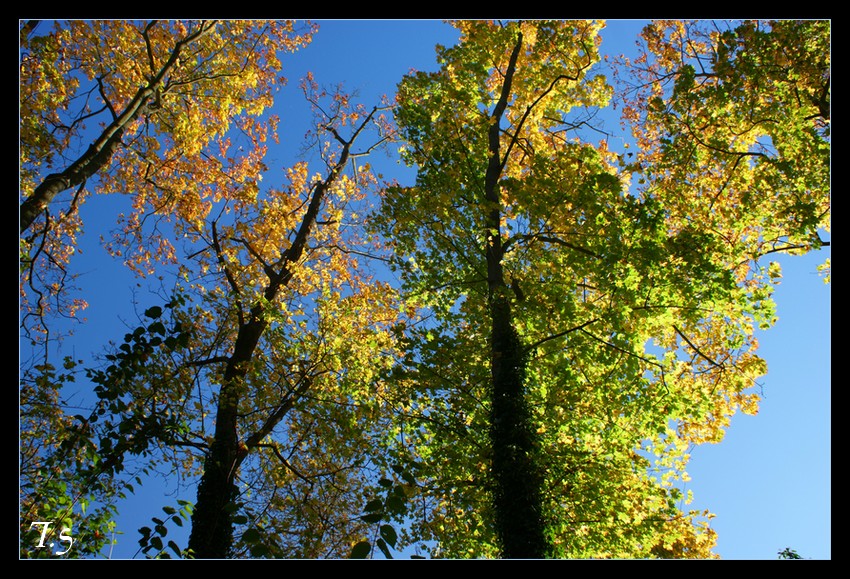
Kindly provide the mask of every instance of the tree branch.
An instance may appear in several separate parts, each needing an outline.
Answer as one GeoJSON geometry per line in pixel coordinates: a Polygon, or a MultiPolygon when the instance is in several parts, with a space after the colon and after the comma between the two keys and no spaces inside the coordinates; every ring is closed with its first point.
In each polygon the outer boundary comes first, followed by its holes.
{"type": "Polygon", "coordinates": [[[276,456],[285,467],[299,478],[307,483],[312,484],[311,480],[302,474],[296,469],[285,459],[276,445],[272,444],[257,444],[256,447],[268,448],[272,449],[272,450],[276,456]]]}
{"type": "Polygon", "coordinates": [[[698,355],[706,360],[714,366],[721,369],[725,369],[725,366],[716,362],[705,354],[694,344],[679,330],[677,326],[674,325],[673,328],[676,332],[698,355]]]}
{"type": "Polygon", "coordinates": [[[187,366],[199,366],[216,363],[226,362],[230,359],[226,356],[216,356],[208,359],[192,361],[186,363],[187,366]]]}
{"type": "MultiPolygon", "coordinates": [[[[241,292],[226,263],[220,245],[217,232],[216,221],[213,221],[211,225],[212,230],[213,246],[215,250],[218,261],[233,291],[235,296],[239,296],[241,292]]],[[[238,310],[239,322],[241,326],[244,322],[241,306],[238,310]]]]}
{"type": "Polygon", "coordinates": [[[39,214],[44,211],[58,194],[83,182],[108,164],[113,154],[121,144],[122,135],[125,127],[145,112],[149,99],[155,95],[165,76],[174,66],[183,48],[210,32],[216,25],[204,22],[197,31],[176,42],[169,58],[156,75],[152,75],[148,84],[140,88],[120,114],[113,111],[114,119],[80,157],[60,173],[50,173],[20,205],[20,233],[26,231],[39,214]]]}
{"type": "Polygon", "coordinates": [[[289,410],[294,406],[297,401],[312,385],[315,376],[302,376],[296,389],[285,398],[282,402],[265,421],[261,428],[246,438],[245,445],[248,449],[258,445],[263,438],[267,436],[282,419],[289,410]]]}
{"type": "Polygon", "coordinates": [[[576,326],[562,332],[548,336],[533,343],[525,347],[526,352],[530,352],[546,342],[560,338],[574,331],[581,330],[585,327],[597,321],[600,318],[595,318],[576,326]]]}
{"type": "Polygon", "coordinates": [[[539,240],[540,241],[561,245],[598,259],[602,259],[601,255],[597,254],[592,251],[582,247],[575,245],[560,238],[546,235],[534,234],[525,234],[521,235],[515,236],[506,241],[504,247],[504,251],[507,252],[509,247],[516,239],[527,241],[539,240]]]}
{"type": "Polygon", "coordinates": [[[263,267],[264,271],[269,278],[271,280],[275,279],[278,275],[270,265],[266,263],[260,254],[250,245],[248,241],[242,238],[236,238],[232,237],[228,239],[242,243],[253,257],[258,260],[263,267]]]}

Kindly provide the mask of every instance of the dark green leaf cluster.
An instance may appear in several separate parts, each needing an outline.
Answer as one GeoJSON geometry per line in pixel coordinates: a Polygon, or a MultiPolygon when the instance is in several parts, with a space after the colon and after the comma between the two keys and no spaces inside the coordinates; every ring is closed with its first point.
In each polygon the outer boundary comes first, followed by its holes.
{"type": "Polygon", "coordinates": [[[153,529],[145,525],[138,530],[141,535],[139,542],[141,551],[147,558],[162,559],[170,559],[172,553],[179,558],[191,558],[191,552],[181,549],[175,541],[165,539],[168,533],[167,523],[171,522],[179,527],[183,526],[185,521],[191,521],[192,504],[184,500],[178,500],[179,510],[171,506],[161,507],[166,518],[152,517],[153,529]]]}
{"type": "MultiPolygon", "coordinates": [[[[158,305],[145,310],[145,316],[153,322],[136,328],[133,332],[125,334],[124,341],[115,353],[106,355],[105,359],[112,363],[104,369],[87,369],[87,377],[95,384],[94,391],[99,400],[96,410],[87,418],[77,417],[85,424],[92,424],[102,420],[99,429],[103,434],[99,441],[100,459],[96,465],[92,465],[92,474],[102,473],[113,475],[123,471],[124,456],[145,454],[153,441],[166,441],[178,434],[188,432],[189,427],[185,420],[166,403],[166,398],[175,396],[173,392],[158,390],[158,379],[149,372],[158,356],[167,356],[189,345],[190,335],[177,321],[168,329],[162,320],[163,310],[158,305]]],[[[171,308],[181,304],[179,295],[165,307],[171,308]]]]}
{"type": "MultiPolygon", "coordinates": [[[[377,534],[373,541],[386,559],[393,559],[392,551],[396,546],[398,539],[398,534],[395,527],[390,523],[403,521],[409,508],[406,487],[416,485],[416,478],[413,472],[419,467],[415,462],[407,467],[397,464],[391,465],[394,475],[393,479],[382,477],[378,480],[379,494],[364,506],[365,513],[360,516],[361,520],[375,526],[377,534]]],[[[372,542],[364,539],[354,545],[349,556],[352,559],[366,559],[372,551],[372,542]]]]}

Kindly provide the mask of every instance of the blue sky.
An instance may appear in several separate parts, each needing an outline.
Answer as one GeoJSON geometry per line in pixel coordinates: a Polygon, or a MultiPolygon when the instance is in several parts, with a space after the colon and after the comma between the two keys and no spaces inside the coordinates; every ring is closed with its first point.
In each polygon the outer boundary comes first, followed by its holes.
{"type": "MultiPolygon", "coordinates": [[[[717,514],[711,525],[719,534],[717,553],[724,559],[776,559],[778,551],[789,546],[808,559],[831,559],[831,312],[831,290],[817,274],[816,268],[829,254],[829,249],[804,257],[783,257],[784,277],[776,292],[779,321],[773,329],[759,334],[762,355],[768,362],[769,373],[760,380],[764,397],[758,417],[736,416],[723,443],[693,449],[689,472],[692,478],[687,487],[694,493],[693,508],[706,508],[717,514]]],[[[398,80],[411,69],[434,70],[435,43],[450,44],[457,38],[453,28],[439,21],[319,21],[320,29],[312,44],[282,60],[289,82],[280,95],[282,146],[271,154],[269,163],[272,173],[295,161],[304,127],[298,80],[311,70],[320,84],[345,83],[347,88],[359,90],[361,101],[370,106],[382,94],[391,94],[398,80]]],[[[94,224],[100,215],[114,216],[124,200],[99,197],[90,199],[83,209],[92,234],[84,239],[86,250],[77,265],[86,273],[78,281],[89,302],[86,325],[77,328],[75,338],[62,348],[82,357],[123,332],[119,318],[133,320],[128,306],[137,291],[143,305],[149,297],[136,286],[137,281],[109,259],[97,245],[94,224]]],[[[161,506],[175,499],[164,494],[178,487],[156,483],[130,501],[119,520],[122,535],[112,554],[114,558],[132,557],[138,549],[136,528],[146,524],[161,506]]],[[[603,50],[612,54],[632,50],[640,21],[611,21],[603,34],[603,50]]],[[[397,170],[402,179],[413,175],[391,162],[385,167],[388,175],[397,170]]],[[[194,487],[178,497],[194,501],[194,487]]]]}

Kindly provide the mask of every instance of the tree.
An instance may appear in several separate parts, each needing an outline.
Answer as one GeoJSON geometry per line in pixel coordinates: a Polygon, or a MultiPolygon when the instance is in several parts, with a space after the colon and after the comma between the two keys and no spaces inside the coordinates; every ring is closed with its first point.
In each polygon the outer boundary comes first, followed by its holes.
{"type": "MultiPolygon", "coordinates": [[[[45,321],[48,313],[73,319],[86,303],[74,293],[71,261],[82,226],[80,209],[89,193],[131,193],[134,199],[126,215],[115,216],[127,227],[116,233],[115,255],[128,257],[129,265],[149,271],[150,259],[174,260],[174,250],[161,229],[163,222],[175,217],[179,229],[203,216],[222,189],[216,186],[235,178],[250,191],[259,179],[266,125],[256,124],[280,82],[278,54],[295,50],[309,41],[313,31],[309,25],[298,28],[294,22],[212,21],[76,21],[54,23],[50,31],[42,21],[20,23],[20,199],[20,264],[21,328],[29,341],[44,348],[23,372],[21,398],[22,424],[50,427],[25,432],[32,452],[22,467],[22,493],[42,498],[52,480],[56,494],[49,502],[71,509],[60,517],[65,518],[87,494],[110,505],[109,494],[116,495],[121,487],[95,480],[91,461],[99,460],[93,415],[81,423],[63,414],[62,384],[74,378],[74,372],[56,374],[48,350],[56,337],[55,325],[45,321]],[[233,126],[253,133],[256,149],[240,153],[229,150],[233,126]],[[132,238],[137,244],[122,246],[122,239],[132,238]]],[[[85,547],[95,551],[102,542],[89,536],[85,547]]],[[[93,524],[103,520],[90,514],[86,520],[93,524]]],[[[78,364],[66,357],[65,370],[78,364]]],[[[32,515],[37,502],[23,508],[32,515]]],[[[120,424],[130,424],[117,413],[120,424]]],[[[125,347],[140,345],[125,340],[125,347]]]]}
{"type": "MultiPolygon", "coordinates": [[[[377,108],[367,113],[348,110],[347,97],[337,94],[330,113],[319,109],[315,86],[308,86],[308,95],[323,117],[317,122],[317,131],[331,134],[339,151],[324,146],[322,152],[327,164],[326,175],[309,180],[304,163],[291,171],[292,182],[288,190],[272,193],[268,201],[234,216],[233,224],[219,235],[215,221],[211,221],[211,235],[207,247],[227,284],[227,308],[236,312],[226,323],[236,325],[232,330],[217,329],[232,340],[232,347],[223,347],[231,355],[217,356],[208,361],[223,365],[216,407],[215,430],[199,485],[189,546],[197,558],[221,558],[232,554],[232,516],[238,491],[235,482],[240,466],[251,451],[257,450],[296,404],[322,386],[318,384],[328,372],[360,372],[352,356],[340,367],[341,337],[329,326],[332,318],[349,340],[359,331],[369,333],[368,326],[378,313],[386,317],[375,323],[392,323],[381,286],[367,289],[363,280],[352,278],[357,268],[341,255],[347,245],[340,222],[347,204],[362,194],[358,191],[368,180],[368,165],[348,178],[342,173],[357,155],[351,148],[362,132],[376,121],[377,108]],[[250,408],[240,412],[243,398],[250,395],[249,403],[256,406],[265,376],[255,376],[259,344],[272,324],[285,342],[268,344],[278,352],[270,370],[286,383],[286,394],[275,399],[271,394],[270,409],[249,420],[247,433],[240,438],[239,415],[252,412],[250,408]],[[297,322],[298,313],[290,310],[293,297],[306,301],[318,292],[319,317],[308,330],[304,321],[297,322]],[[353,125],[350,137],[343,137],[339,131],[347,124],[353,125]],[[239,247],[244,248],[247,265],[236,259],[239,247]],[[339,292],[344,283],[351,295],[343,297],[339,292]],[[327,212],[326,220],[319,219],[321,211],[327,212]],[[267,280],[258,284],[261,275],[267,280]]],[[[378,348],[379,333],[368,338],[378,348]]]]}
{"type": "MultiPolygon", "coordinates": [[[[363,158],[389,138],[380,106],[368,111],[353,105],[345,93],[322,91],[310,78],[302,85],[316,115],[314,142],[326,173],[310,175],[307,161],[284,170],[290,182],[280,189],[271,187],[261,199],[244,201],[235,196],[221,203],[215,215],[186,249],[187,256],[167,307],[171,321],[167,323],[158,305],[144,311],[148,322],[126,336],[123,344],[104,357],[109,366],[88,373],[101,403],[79,427],[68,425],[59,434],[74,452],[87,452],[71,492],[83,495],[104,486],[99,496],[114,499],[132,454],[149,457],[149,465],[185,476],[202,466],[197,499],[191,514],[192,530],[187,550],[168,544],[177,555],[205,558],[236,556],[310,557],[346,555],[367,524],[356,517],[375,485],[384,462],[371,447],[383,447],[394,397],[381,386],[378,374],[394,357],[393,329],[399,314],[392,288],[369,277],[369,269],[357,261],[380,255],[381,247],[363,238],[357,214],[365,215],[369,200],[364,192],[377,181],[363,158]],[[374,139],[364,150],[354,149],[356,140],[374,139]],[[216,416],[210,432],[206,416],[211,407],[216,416]],[[85,431],[85,441],[73,435],[85,431]]],[[[161,555],[167,530],[163,519],[154,517],[155,528],[143,527],[143,551],[161,555]]],[[[34,472],[35,497],[43,496],[44,483],[34,472]]],[[[64,464],[68,457],[58,452],[48,464],[64,464]]],[[[67,477],[74,472],[60,467],[67,477]]]]}
{"type": "Polygon", "coordinates": [[[822,248],[821,232],[829,232],[830,186],[830,23],[826,21],[750,21],[734,24],[682,21],[656,21],[644,29],[645,49],[630,69],[633,78],[621,88],[626,118],[632,121],[638,148],[632,170],[640,176],[642,188],[669,206],[673,219],[710,222],[714,234],[723,238],[730,254],[755,259],[776,252],[798,253],[822,248]],[[763,203],[773,193],[772,203],[763,203]]]}
{"type": "MultiPolygon", "coordinates": [[[[816,248],[813,235],[829,213],[821,113],[801,98],[800,128],[786,131],[800,145],[819,151],[812,165],[796,168],[776,162],[759,167],[762,156],[731,147],[719,137],[735,135],[734,145],[764,145],[732,124],[752,118],[758,83],[726,96],[692,91],[687,70],[666,74],[664,58],[645,67],[656,74],[640,88],[657,96],[630,100],[629,119],[641,112],[636,141],[644,148],[634,164],[609,149],[605,141],[594,144],[580,138],[594,108],[606,105],[612,91],[603,78],[586,74],[597,61],[599,23],[545,22],[459,22],[460,44],[438,51],[439,72],[409,74],[400,85],[396,120],[405,142],[405,159],[418,170],[416,186],[394,188],[386,197],[379,227],[394,242],[407,300],[432,312],[433,326],[410,334],[415,353],[398,373],[421,413],[412,423],[411,452],[425,457],[432,486],[424,491],[431,510],[412,528],[411,540],[434,540],[447,556],[566,557],[709,557],[715,534],[705,523],[710,513],[682,512],[676,478],[685,478],[689,444],[719,441],[732,413],[757,411],[754,380],[765,371],[752,336],[753,325],[769,326],[773,318],[770,278],[776,271],[758,263],[763,253],[816,248]],[[718,123],[687,126],[669,112],[698,106],[718,123]],[[777,170],[800,176],[795,193],[786,196],[777,170]],[[484,524],[465,517],[470,511],[488,516],[484,524]],[[678,82],[671,93],[661,86],[671,78],[678,82]],[[693,203],[706,210],[694,219],[693,203]],[[690,139],[689,149],[675,139],[690,139]],[[799,205],[804,193],[812,202],[799,205]],[[635,173],[639,187],[629,187],[635,173]]],[[[646,30],[649,48],[670,57],[688,53],[671,41],[652,43],[654,24],[646,30]]],[[[777,45],[787,41],[788,29],[780,25],[764,35],[777,45]]],[[[719,39],[729,43],[730,35],[718,35],[700,49],[711,59],[719,39]]],[[[732,58],[724,78],[749,73],[732,58]]],[[[822,59],[815,94],[824,99],[822,59]]],[[[813,27],[815,48],[824,29],[813,27]]]]}
{"type": "MultiPolygon", "coordinates": [[[[341,91],[321,92],[311,78],[303,86],[317,116],[313,147],[324,165],[315,176],[305,160],[284,171],[290,183],[258,195],[267,137],[274,134],[276,117],[261,117],[276,86],[277,55],[308,38],[293,35],[294,23],[273,22],[181,23],[80,22],[57,27],[55,36],[33,38],[33,44],[47,51],[98,51],[98,33],[118,45],[135,39],[141,44],[140,61],[119,61],[103,78],[113,79],[164,60],[161,77],[149,86],[157,94],[155,115],[121,114],[108,129],[126,138],[107,158],[87,156],[27,198],[23,209],[52,198],[56,180],[78,180],[77,166],[110,160],[109,171],[99,174],[100,191],[135,189],[134,209],[113,243],[117,255],[131,256],[126,262],[143,275],[161,261],[176,260],[177,242],[185,244],[178,280],[166,301],[181,338],[179,352],[161,319],[150,319],[106,355],[104,369],[88,371],[101,402],[89,417],[64,418],[58,397],[53,400],[52,419],[65,424],[56,430],[56,445],[82,454],[79,478],[74,478],[60,450],[33,452],[66,475],[62,492],[71,494],[69,517],[92,489],[111,506],[121,487],[124,461],[142,453],[170,473],[189,475],[204,463],[190,546],[192,556],[324,556],[349,553],[351,535],[366,524],[355,519],[381,465],[363,450],[385,438],[379,422],[388,415],[371,416],[389,399],[376,384],[377,373],[393,353],[390,330],[397,316],[391,287],[370,281],[367,268],[357,262],[380,250],[360,235],[356,210],[365,216],[366,190],[376,182],[362,151],[353,149],[356,139],[372,138],[376,148],[389,136],[379,107],[366,112],[341,91]],[[210,36],[216,37],[189,55],[186,48],[210,36]],[[215,407],[215,431],[209,434],[207,411],[215,407]],[[185,78],[164,73],[182,65],[188,72],[185,78]],[[171,112],[158,106],[173,99],[178,108],[171,112]],[[242,157],[230,139],[249,149],[242,157]],[[242,529],[236,545],[232,539],[234,525],[242,529]],[[182,39],[171,49],[168,33],[182,39]],[[301,511],[285,520],[271,515],[301,511]],[[131,126],[137,139],[126,142],[131,126]]],[[[154,517],[155,529],[143,528],[145,553],[162,551],[165,522],[154,517]]],[[[45,495],[41,467],[32,467],[32,504],[45,495]]],[[[121,100],[96,79],[107,108],[115,109],[121,100]]],[[[46,59],[26,56],[24,61],[38,69],[26,76],[37,79],[46,59]]],[[[80,59],[86,65],[111,66],[110,59],[80,59]]],[[[34,260],[24,260],[22,280],[32,273],[34,260]]],[[[32,175],[44,170],[44,162],[32,164],[32,175]]],[[[46,211],[47,226],[40,234],[55,233],[46,211]]],[[[162,307],[145,310],[157,318],[162,307]]],[[[115,48],[122,58],[133,50],[115,48]]],[[[33,421],[44,409],[33,406],[33,421]]]]}

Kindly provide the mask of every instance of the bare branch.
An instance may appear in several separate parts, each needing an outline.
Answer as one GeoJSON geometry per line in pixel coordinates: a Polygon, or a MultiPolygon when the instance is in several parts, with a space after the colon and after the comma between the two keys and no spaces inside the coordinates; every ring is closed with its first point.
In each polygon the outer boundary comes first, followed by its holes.
{"type": "Polygon", "coordinates": [[[725,369],[725,366],[716,362],[705,354],[694,344],[689,340],[687,336],[682,332],[674,324],[673,328],[676,332],[697,354],[717,368],[725,369]]]}
{"type": "Polygon", "coordinates": [[[585,327],[599,320],[595,318],[576,326],[562,332],[548,336],[529,345],[524,349],[527,351],[532,351],[544,343],[557,339],[575,331],[581,330],[585,327]]]}
{"type": "Polygon", "coordinates": [[[311,480],[302,474],[289,463],[283,456],[278,449],[277,445],[271,444],[258,444],[255,446],[265,448],[270,448],[276,456],[285,467],[288,470],[297,476],[297,477],[306,482],[312,484],[311,480]]]}
{"type": "MultiPolygon", "coordinates": [[[[213,246],[215,250],[218,261],[233,291],[235,296],[239,296],[241,292],[235,280],[229,270],[225,261],[218,238],[216,223],[216,220],[211,223],[212,228],[213,246]]],[[[238,310],[239,322],[241,326],[244,322],[244,320],[241,307],[238,310]]]]}
{"type": "Polygon", "coordinates": [[[200,366],[209,364],[227,362],[229,359],[229,357],[223,356],[217,356],[201,360],[190,361],[185,364],[188,366],[200,366]]]}

